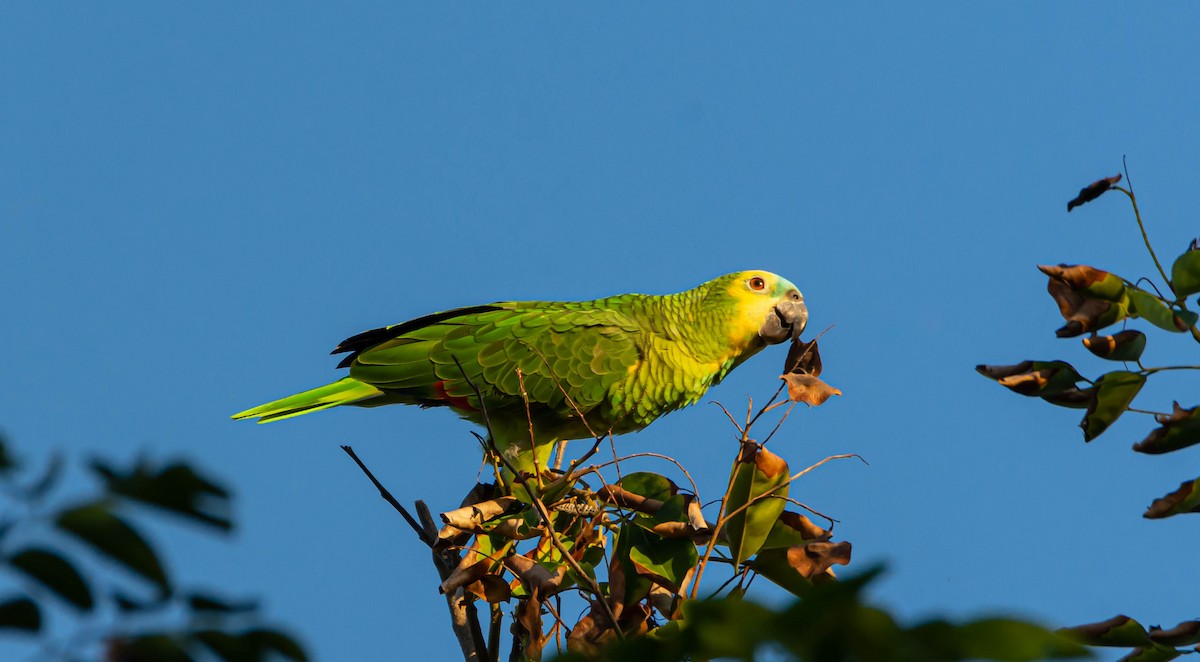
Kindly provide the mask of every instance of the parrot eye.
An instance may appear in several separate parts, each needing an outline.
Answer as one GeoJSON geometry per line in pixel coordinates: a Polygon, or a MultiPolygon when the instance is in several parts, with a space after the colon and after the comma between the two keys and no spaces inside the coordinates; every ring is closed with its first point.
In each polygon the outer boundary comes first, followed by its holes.
{"type": "Polygon", "coordinates": [[[763,278],[759,277],[754,277],[748,280],[748,285],[751,290],[758,291],[762,291],[765,287],[765,282],[763,278]]]}

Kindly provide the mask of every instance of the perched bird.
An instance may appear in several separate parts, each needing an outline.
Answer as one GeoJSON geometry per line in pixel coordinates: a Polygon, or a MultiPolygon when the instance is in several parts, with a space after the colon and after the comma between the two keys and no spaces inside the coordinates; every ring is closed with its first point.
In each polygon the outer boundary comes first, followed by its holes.
{"type": "Polygon", "coordinates": [[[797,338],[807,323],[807,309],[800,291],[788,280],[766,271],[745,271],[724,275],[686,291],[669,295],[624,294],[583,302],[502,302],[455,309],[360,333],[343,341],[331,353],[349,353],[337,367],[349,369],[349,377],[235,414],[234,419],[257,418],[260,424],[342,405],[370,407],[398,403],[428,407],[445,406],[478,425],[489,424],[497,448],[521,471],[544,466],[555,441],[588,438],[593,434],[619,434],[639,430],[671,411],[693,404],[736,367],[768,345],[797,338]],[[530,449],[531,421],[536,461],[530,449]]]}

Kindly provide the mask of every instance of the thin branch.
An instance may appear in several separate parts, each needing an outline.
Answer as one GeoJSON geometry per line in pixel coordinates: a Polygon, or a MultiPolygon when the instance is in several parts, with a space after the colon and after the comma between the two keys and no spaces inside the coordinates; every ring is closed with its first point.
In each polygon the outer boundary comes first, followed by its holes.
{"type": "Polygon", "coordinates": [[[499,662],[499,658],[500,652],[499,647],[503,614],[498,602],[490,604],[491,615],[491,619],[488,636],[488,659],[492,662],[499,662]]]}
{"type": "Polygon", "coordinates": [[[828,462],[839,459],[856,458],[869,466],[869,462],[859,455],[851,453],[852,454],[840,454],[827,457],[813,465],[791,476],[788,481],[789,484],[798,478],[804,475],[828,462]]]}
{"type": "MultiPolygon", "coordinates": [[[[1173,285],[1162,266],[1149,240],[1137,203],[1136,198],[1132,191],[1132,186],[1128,189],[1115,185],[1110,188],[1120,191],[1125,194],[1130,199],[1135,215],[1136,220],[1145,245],[1160,274],[1169,288],[1173,291],[1173,285]]],[[[1126,178],[1128,182],[1128,174],[1126,178]]]]}
{"type": "Polygon", "coordinates": [[[744,432],[741,426],[723,404],[718,401],[710,401],[710,404],[717,405],[735,427],[738,431],[740,435],[744,432]]]}
{"type": "Polygon", "coordinates": [[[699,493],[695,482],[693,478],[683,465],[672,457],[662,454],[650,452],[640,452],[626,455],[608,462],[592,466],[581,475],[585,475],[589,472],[594,472],[599,475],[599,469],[625,461],[633,458],[642,457],[651,457],[665,460],[675,465],[684,475],[688,480],[694,494],[699,498],[699,493]]]}
{"type": "Polygon", "coordinates": [[[432,548],[436,540],[436,534],[431,537],[417,521],[393,496],[380,482],[366,466],[349,445],[341,445],[342,450],[350,456],[378,490],[382,498],[398,511],[416,533],[423,543],[432,548]]]}
{"type": "Polygon", "coordinates": [[[1163,371],[1178,370],[1200,370],[1200,366],[1193,366],[1167,366],[1147,368],[1143,368],[1143,372],[1148,375],[1163,371]]]}
{"type": "MultiPolygon", "coordinates": [[[[474,601],[467,598],[461,589],[444,594],[451,614],[452,627],[458,640],[466,662],[476,662],[487,655],[488,645],[482,631],[477,608],[474,601]]],[[[433,562],[443,583],[452,573],[463,559],[457,551],[433,549],[432,554],[433,562]]],[[[417,511],[427,535],[436,536],[437,526],[427,505],[422,501],[416,501],[417,511]]]]}
{"type": "Polygon", "coordinates": [[[1126,407],[1126,411],[1135,413],[1166,417],[1170,417],[1172,415],[1167,413],[1148,410],[1139,409],[1130,407],[1126,407]]]}

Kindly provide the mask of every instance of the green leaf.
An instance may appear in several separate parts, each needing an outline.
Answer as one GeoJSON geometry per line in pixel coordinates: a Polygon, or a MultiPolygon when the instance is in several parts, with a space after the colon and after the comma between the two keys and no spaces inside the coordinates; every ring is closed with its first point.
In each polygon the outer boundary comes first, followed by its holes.
{"type": "Polygon", "coordinates": [[[154,506],[227,532],[232,529],[230,495],[226,489],[198,473],[186,463],[169,464],[160,470],[146,460],[140,460],[131,470],[124,472],[99,459],[93,459],[89,464],[90,468],[106,482],[106,487],[111,493],[154,506]]]}
{"type": "Polygon", "coordinates": [[[624,587],[623,593],[613,595],[625,605],[631,605],[636,603],[646,596],[652,586],[652,581],[638,572],[631,558],[633,544],[637,536],[645,534],[638,527],[622,522],[617,534],[609,573],[611,590],[618,591],[620,585],[624,587]],[[620,577],[614,577],[618,572],[620,577]]]}
{"type": "Polygon", "coordinates": [[[1146,345],[1146,335],[1138,330],[1127,330],[1110,336],[1097,336],[1085,337],[1082,342],[1089,351],[1100,358],[1116,361],[1137,361],[1141,357],[1146,345]]]}
{"type": "Polygon", "coordinates": [[[1061,629],[1057,632],[1089,646],[1134,647],[1152,645],[1144,627],[1135,620],[1123,615],[1119,615],[1104,621],[1061,629]]]}
{"type": "Polygon", "coordinates": [[[102,503],[91,503],[62,512],[56,520],[57,527],[88,545],[94,550],[157,585],[163,594],[170,594],[170,585],[158,557],[143,537],[126,522],[108,510],[107,506],[102,503]]]}
{"type": "Polygon", "coordinates": [[[745,442],[733,467],[729,499],[725,508],[727,522],[725,527],[735,567],[756,553],[762,546],[786,505],[784,498],[788,493],[789,472],[787,463],[780,457],[753,442],[745,442]]]}
{"type": "Polygon", "coordinates": [[[651,472],[636,472],[624,476],[617,484],[623,489],[643,497],[665,501],[678,492],[677,486],[671,481],[662,475],[651,472]]]}
{"type": "Polygon", "coordinates": [[[1174,402],[1173,412],[1170,416],[1157,415],[1156,420],[1161,426],[1153,431],[1142,441],[1133,446],[1133,451],[1150,454],[1159,454],[1173,451],[1200,443],[1200,406],[1187,409],[1174,402]]]}
{"type": "Polygon", "coordinates": [[[1178,257],[1172,267],[1171,274],[1173,290],[1178,297],[1185,297],[1200,291],[1200,250],[1189,250],[1178,257]]]}
{"type": "Polygon", "coordinates": [[[696,657],[709,658],[727,657],[748,660],[754,658],[753,651],[763,642],[769,640],[770,632],[764,625],[771,622],[775,616],[763,606],[737,598],[725,598],[714,600],[687,600],[682,602],[681,606],[686,632],[696,639],[693,650],[700,654],[696,657]]]}
{"type": "Polygon", "coordinates": [[[995,618],[966,623],[958,627],[957,638],[962,644],[962,653],[966,659],[985,659],[1013,661],[1085,656],[1087,652],[1084,647],[1064,636],[1029,623],[1009,619],[995,618]]]}
{"type": "Polygon", "coordinates": [[[687,574],[698,564],[699,556],[695,544],[689,539],[663,538],[640,529],[630,529],[630,551],[629,558],[639,575],[652,577],[672,591],[678,591],[687,574]]]}
{"type": "Polygon", "coordinates": [[[800,573],[793,567],[789,561],[787,548],[762,549],[750,563],[751,567],[759,574],[796,596],[803,596],[813,587],[813,581],[800,573]]]}
{"type": "Polygon", "coordinates": [[[1142,516],[1148,519],[1159,519],[1179,514],[1200,512],[1200,478],[1183,481],[1177,490],[1155,500],[1142,516]]]}
{"type": "Polygon", "coordinates": [[[1123,371],[1113,371],[1102,376],[1096,381],[1092,398],[1088,405],[1087,412],[1080,425],[1084,433],[1085,441],[1091,441],[1101,434],[1124,413],[1146,381],[1146,375],[1123,371]]]}
{"type": "Polygon", "coordinates": [[[1122,662],[1165,662],[1179,657],[1183,654],[1174,648],[1164,646],[1156,644],[1156,645],[1138,648],[1121,658],[1122,662]]]}
{"type": "Polygon", "coordinates": [[[41,548],[26,548],[8,559],[8,563],[15,568],[79,609],[90,610],[94,607],[93,595],[87,583],[79,571],[70,563],[61,556],[47,549],[41,548]]]}
{"type": "Polygon", "coordinates": [[[1182,332],[1187,330],[1190,325],[1195,323],[1195,319],[1172,309],[1154,295],[1134,287],[1128,287],[1127,291],[1132,305],[1131,314],[1135,314],[1145,320],[1158,327],[1171,332],[1182,332]],[[1185,318],[1191,319],[1190,324],[1185,318]]]}
{"type": "Polygon", "coordinates": [[[19,597],[0,602],[0,628],[20,630],[31,632],[38,632],[41,628],[41,613],[37,604],[31,599],[27,597],[19,597]]]}

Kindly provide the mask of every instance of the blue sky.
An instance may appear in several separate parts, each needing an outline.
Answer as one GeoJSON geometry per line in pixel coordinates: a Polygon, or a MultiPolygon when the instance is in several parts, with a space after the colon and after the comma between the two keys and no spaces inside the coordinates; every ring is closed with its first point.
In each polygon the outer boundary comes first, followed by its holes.
{"type": "MultiPolygon", "coordinates": [[[[1061,626],[1126,613],[1165,626],[1196,615],[1192,553],[1200,538],[1190,518],[1145,522],[1143,507],[1196,473],[1195,451],[1151,458],[1128,451],[1152,425],[1125,419],[1088,447],[1081,441],[1075,413],[1011,395],[973,373],[974,364],[1063,357],[1095,376],[1106,366],[1052,331],[1062,323],[1034,264],[1083,261],[1131,277],[1153,274],[1126,204],[1112,196],[1067,215],[1064,203],[1084,184],[1129,165],[1152,238],[1172,258],[1197,233],[1199,7],[1188,4],[1075,3],[868,5],[711,4],[571,5],[281,3],[180,5],[9,3],[0,8],[0,349],[0,428],[27,453],[186,456],[226,477],[237,491],[240,529],[231,545],[173,528],[165,538],[178,579],[264,596],[270,613],[301,631],[319,659],[393,659],[399,649],[430,660],[456,655],[426,551],[337,448],[350,443],[400,499],[450,509],[475,478],[479,455],[465,425],[446,412],[403,408],[333,411],[262,427],[228,421],[229,413],[335,378],[331,346],[355,332],[446,308],[504,299],[583,299],[628,291],[675,292],[734,269],[761,268],[784,274],[805,292],[814,330],[836,325],[821,343],[827,379],[846,393],[818,410],[797,411],[774,446],[798,468],[833,453],[858,452],[870,461],[826,464],[792,493],[839,520],[838,533],[855,544],[854,568],[885,560],[891,569],[873,595],[906,619],[1010,612],[1061,626]]],[[[717,498],[736,447],[718,409],[698,405],[619,441],[621,451],[667,451],[692,469],[704,498],[717,498]]],[[[776,348],[747,363],[710,395],[735,409],[773,392],[784,351],[776,348]]],[[[1145,389],[1139,406],[1195,405],[1196,378],[1175,375],[1145,389]]],[[[1195,362],[1191,339],[1152,334],[1146,363],[1195,362]]]]}

